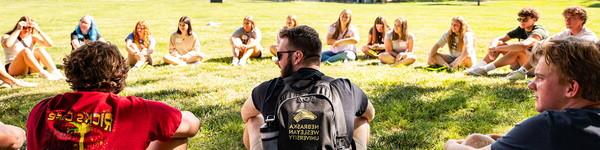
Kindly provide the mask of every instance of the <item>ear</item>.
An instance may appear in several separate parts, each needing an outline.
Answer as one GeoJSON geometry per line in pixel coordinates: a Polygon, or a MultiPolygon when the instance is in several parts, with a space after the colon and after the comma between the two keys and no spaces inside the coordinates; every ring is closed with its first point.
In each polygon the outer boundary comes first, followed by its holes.
{"type": "Polygon", "coordinates": [[[304,53],[303,55],[302,51],[299,50],[293,53],[296,53],[296,55],[294,55],[294,59],[293,62],[294,64],[298,64],[302,63],[302,62],[304,58],[304,53]]]}
{"type": "Polygon", "coordinates": [[[566,90],[567,90],[565,94],[565,97],[569,98],[573,98],[577,95],[580,90],[580,88],[581,88],[579,83],[575,80],[570,80],[572,81],[569,81],[568,85],[566,86],[568,86],[566,90]]]}

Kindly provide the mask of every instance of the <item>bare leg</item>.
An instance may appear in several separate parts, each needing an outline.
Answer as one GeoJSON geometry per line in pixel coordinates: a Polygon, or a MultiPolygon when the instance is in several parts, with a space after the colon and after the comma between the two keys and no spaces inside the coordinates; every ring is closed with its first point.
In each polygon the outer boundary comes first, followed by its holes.
{"type": "Polygon", "coordinates": [[[187,63],[178,58],[175,57],[171,55],[165,55],[163,58],[163,60],[166,61],[164,62],[168,64],[179,65],[186,65],[187,63]]]}
{"type": "Polygon", "coordinates": [[[526,54],[523,52],[509,52],[501,58],[494,62],[494,66],[496,66],[496,68],[499,68],[504,66],[513,64],[518,63],[519,65],[523,65],[526,64],[528,59],[526,58],[526,54]]]}
{"type": "Polygon", "coordinates": [[[449,67],[448,60],[449,60],[449,56],[447,55],[436,53],[431,60],[428,60],[428,65],[439,65],[449,67]]]}
{"type": "Polygon", "coordinates": [[[272,56],[276,56],[277,54],[276,55],[277,49],[277,45],[271,45],[270,47],[270,51],[272,55],[272,56]]]}
{"type": "Polygon", "coordinates": [[[52,80],[58,80],[53,76],[48,72],[49,71],[44,70],[42,66],[37,60],[35,57],[34,52],[28,49],[25,49],[20,52],[17,55],[9,67],[8,72],[10,75],[15,76],[27,74],[29,71],[34,72],[40,72],[41,75],[46,78],[52,80]]]}
{"type": "MultiPolygon", "coordinates": [[[[9,74],[3,69],[0,69],[0,80],[1,80],[5,83],[10,84],[8,85],[14,86],[29,87],[34,87],[38,85],[36,84],[27,82],[17,79],[13,77],[9,74]]],[[[1,65],[3,66],[5,65],[3,65],[0,62],[0,66],[1,65]]]]}
{"type": "Polygon", "coordinates": [[[188,139],[186,138],[176,138],[168,141],[158,141],[160,140],[151,141],[151,142],[147,148],[147,150],[163,150],[167,149],[172,150],[185,150],[187,149],[187,145],[188,139]]]}
{"type": "Polygon", "coordinates": [[[259,115],[259,116],[251,118],[245,123],[243,137],[243,141],[244,145],[246,148],[251,150],[256,149],[262,149],[262,146],[260,132],[260,126],[265,123],[264,122],[262,115],[259,115]]]}
{"type": "Polygon", "coordinates": [[[399,60],[401,61],[396,62],[396,63],[401,65],[408,66],[414,63],[416,60],[415,58],[408,57],[406,58],[399,60]]]}
{"type": "Polygon", "coordinates": [[[202,59],[205,58],[205,54],[201,53],[195,53],[193,54],[189,57],[185,58],[182,58],[183,61],[189,63],[194,63],[200,61],[204,60],[202,59]]]}
{"type": "Polygon", "coordinates": [[[34,54],[37,59],[46,67],[47,67],[49,72],[53,72],[58,71],[58,70],[55,63],[54,62],[51,57],[45,49],[41,48],[37,48],[34,50],[34,54]]]}
{"type": "Polygon", "coordinates": [[[370,126],[368,122],[365,118],[359,117],[354,120],[354,126],[353,137],[357,144],[357,149],[360,149],[359,145],[363,145],[366,150],[367,143],[370,136],[370,126]]]}
{"type": "Polygon", "coordinates": [[[362,47],[362,51],[365,55],[369,57],[375,58],[379,57],[375,54],[371,53],[371,50],[368,45],[366,45],[362,47]]]}
{"type": "Polygon", "coordinates": [[[244,51],[243,50],[243,54],[239,61],[239,64],[246,64],[247,60],[250,58],[256,58],[260,56],[261,51],[262,50],[257,47],[259,46],[253,48],[249,48],[244,51]]]}
{"type": "Polygon", "coordinates": [[[382,53],[378,55],[379,60],[383,63],[386,64],[391,64],[395,63],[395,57],[392,55],[386,52],[384,53],[382,53]]]}

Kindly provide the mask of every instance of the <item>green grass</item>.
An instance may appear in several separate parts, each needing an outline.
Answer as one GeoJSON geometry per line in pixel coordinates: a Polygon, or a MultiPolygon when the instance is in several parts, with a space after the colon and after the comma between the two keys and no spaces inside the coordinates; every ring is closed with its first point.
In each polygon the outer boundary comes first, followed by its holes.
{"type": "MultiPolygon", "coordinates": [[[[55,47],[47,49],[59,64],[70,51],[69,36],[81,16],[89,14],[94,16],[104,37],[121,48],[125,55],[123,38],[130,33],[138,20],[144,19],[150,21],[150,29],[159,43],[153,59],[157,60],[167,52],[169,35],[176,30],[177,21],[180,16],[187,15],[191,17],[194,31],[200,35],[202,50],[210,56],[204,64],[180,67],[170,66],[151,67],[131,71],[127,80],[128,86],[120,95],[134,95],[165,102],[182,110],[190,110],[203,121],[202,130],[190,142],[190,149],[242,149],[241,137],[243,125],[239,112],[242,103],[249,95],[255,85],[279,75],[279,70],[269,58],[256,60],[246,67],[236,67],[229,65],[231,52],[226,40],[234,30],[241,25],[241,19],[246,15],[253,15],[264,36],[262,44],[266,46],[274,43],[276,33],[283,24],[287,14],[298,15],[299,23],[314,27],[324,40],[328,25],[334,22],[342,9],[349,8],[353,11],[352,23],[359,27],[361,38],[359,45],[366,43],[367,32],[376,16],[384,16],[391,26],[395,17],[404,16],[409,20],[409,31],[416,35],[415,48],[418,58],[417,63],[410,67],[394,68],[384,65],[367,65],[370,61],[361,61],[339,66],[323,66],[322,70],[328,75],[348,78],[364,90],[375,106],[377,113],[372,125],[369,147],[376,149],[440,149],[449,138],[462,138],[471,133],[504,133],[521,120],[536,114],[533,108],[533,99],[524,81],[512,83],[501,77],[509,70],[505,68],[493,72],[491,77],[477,77],[465,76],[461,72],[449,73],[428,72],[414,67],[425,65],[425,57],[430,48],[448,28],[452,16],[465,16],[476,34],[477,55],[481,58],[489,41],[493,38],[504,34],[517,26],[516,14],[521,7],[534,6],[541,12],[540,24],[554,34],[564,29],[561,13],[566,6],[577,5],[598,7],[597,1],[488,1],[477,7],[474,2],[357,4],[306,2],[228,1],[222,4],[212,4],[205,1],[166,1],[150,1],[0,1],[0,29],[7,31],[12,28],[21,15],[29,15],[39,22],[41,27],[54,41],[55,47]],[[205,26],[209,21],[223,23],[217,27],[205,26]]],[[[39,88],[0,89],[0,121],[23,127],[30,110],[40,100],[59,93],[70,91],[68,84],[63,81],[49,81],[33,76],[25,76],[23,80],[40,83],[39,88]]],[[[600,26],[600,9],[589,7],[587,27],[600,26]]]]}

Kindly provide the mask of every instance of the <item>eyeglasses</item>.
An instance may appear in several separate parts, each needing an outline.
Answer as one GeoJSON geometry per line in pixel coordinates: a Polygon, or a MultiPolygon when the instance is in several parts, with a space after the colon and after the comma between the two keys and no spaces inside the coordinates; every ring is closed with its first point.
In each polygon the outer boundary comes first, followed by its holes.
{"type": "Polygon", "coordinates": [[[518,19],[517,17],[517,21],[522,22],[526,22],[530,19],[526,17],[519,17],[518,19]]]}
{"type": "Polygon", "coordinates": [[[288,51],[277,51],[277,56],[278,60],[281,60],[283,56],[281,56],[285,53],[297,52],[296,51],[298,50],[290,50],[288,51]]]}

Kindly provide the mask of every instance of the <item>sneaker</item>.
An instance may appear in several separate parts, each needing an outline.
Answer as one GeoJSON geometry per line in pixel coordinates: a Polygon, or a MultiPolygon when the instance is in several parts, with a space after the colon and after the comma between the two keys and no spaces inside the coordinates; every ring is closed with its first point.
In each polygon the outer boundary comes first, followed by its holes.
{"type": "Polygon", "coordinates": [[[138,63],[137,61],[133,67],[134,68],[140,68],[144,66],[145,65],[145,61],[138,61],[138,63]]]}
{"type": "Polygon", "coordinates": [[[239,59],[233,58],[235,59],[233,59],[231,64],[234,66],[239,66],[239,59]]]}
{"type": "Polygon", "coordinates": [[[17,80],[14,85],[22,87],[36,87],[37,85],[36,83],[32,83],[21,80],[17,80]]]}
{"type": "Polygon", "coordinates": [[[52,72],[52,75],[59,79],[60,80],[66,79],[65,75],[63,75],[60,71],[56,70],[57,71],[52,72]]]}
{"type": "Polygon", "coordinates": [[[487,75],[487,71],[481,67],[476,67],[478,68],[472,68],[467,70],[466,74],[469,75],[478,76],[482,76],[487,75]]]}
{"type": "Polygon", "coordinates": [[[506,78],[512,81],[527,79],[526,78],[527,75],[526,74],[519,71],[514,71],[510,73],[509,73],[506,78]]]}
{"type": "Polygon", "coordinates": [[[274,62],[278,62],[278,60],[277,56],[273,56],[272,58],[271,56],[271,60],[274,62]]]}

